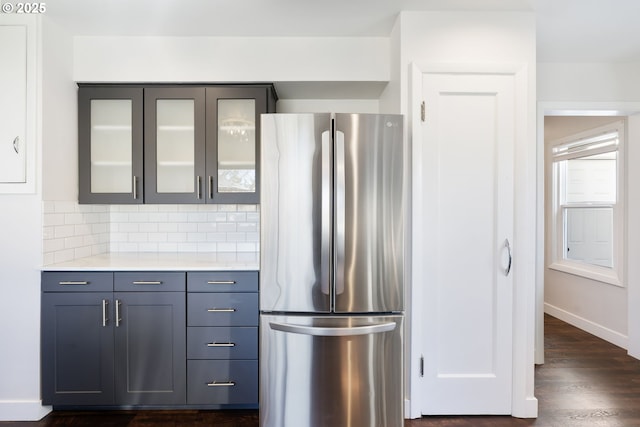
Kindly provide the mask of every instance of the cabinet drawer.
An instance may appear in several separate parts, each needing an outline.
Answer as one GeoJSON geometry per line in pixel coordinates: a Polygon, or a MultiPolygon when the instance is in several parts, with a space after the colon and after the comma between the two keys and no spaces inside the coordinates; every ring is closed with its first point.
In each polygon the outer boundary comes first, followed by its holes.
{"type": "Polygon", "coordinates": [[[187,399],[187,404],[258,404],[258,360],[188,360],[187,399]]]}
{"type": "Polygon", "coordinates": [[[193,292],[258,292],[258,272],[217,271],[215,272],[191,272],[187,273],[187,290],[193,292]]]}
{"type": "Polygon", "coordinates": [[[162,291],[167,292],[169,291],[184,292],[185,288],[185,272],[114,272],[114,287],[115,291],[133,291],[137,292],[152,291],[162,291]]]}
{"type": "Polygon", "coordinates": [[[42,272],[41,281],[42,279],[42,292],[109,292],[113,291],[113,273],[109,272],[86,272],[74,271],[72,272],[42,272]]]}
{"type": "Polygon", "coordinates": [[[187,327],[187,358],[192,359],[258,359],[258,327],[187,327]]]}
{"type": "Polygon", "coordinates": [[[258,326],[258,293],[189,293],[187,298],[188,326],[258,326]]]}

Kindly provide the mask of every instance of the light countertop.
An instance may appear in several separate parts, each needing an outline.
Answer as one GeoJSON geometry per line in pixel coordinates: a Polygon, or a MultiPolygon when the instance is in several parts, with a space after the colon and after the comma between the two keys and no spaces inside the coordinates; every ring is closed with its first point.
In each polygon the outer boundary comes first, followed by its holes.
{"type": "Polygon", "coordinates": [[[133,253],[120,252],[116,253],[107,253],[66,262],[42,266],[42,271],[221,271],[234,270],[255,271],[259,270],[259,253],[255,252],[245,253],[228,253],[222,252],[200,253],[133,253]]]}

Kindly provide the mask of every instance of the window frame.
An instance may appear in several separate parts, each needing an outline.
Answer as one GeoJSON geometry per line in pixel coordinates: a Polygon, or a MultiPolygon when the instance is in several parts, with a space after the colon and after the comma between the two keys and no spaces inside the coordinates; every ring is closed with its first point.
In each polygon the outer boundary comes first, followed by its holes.
{"type": "Polygon", "coordinates": [[[547,151],[550,170],[552,210],[550,218],[550,262],[548,268],[617,286],[624,287],[624,237],[625,219],[624,215],[625,185],[624,177],[626,120],[619,120],[609,124],[578,133],[552,141],[547,151]],[[618,141],[617,148],[606,152],[617,152],[616,161],[616,200],[612,203],[603,202],[589,203],[570,203],[564,202],[566,189],[561,161],[565,160],[582,158],[597,154],[588,152],[568,158],[564,155],[554,159],[554,149],[584,140],[595,138],[600,135],[610,133],[618,131],[618,141]],[[572,207],[611,207],[613,211],[612,238],[612,268],[605,267],[565,258],[564,244],[566,235],[564,209],[572,207]]]}

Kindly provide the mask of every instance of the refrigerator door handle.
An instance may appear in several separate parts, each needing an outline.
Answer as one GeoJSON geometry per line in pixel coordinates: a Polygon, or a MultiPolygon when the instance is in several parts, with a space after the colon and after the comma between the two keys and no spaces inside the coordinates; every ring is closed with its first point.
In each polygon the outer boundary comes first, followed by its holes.
{"type": "Polygon", "coordinates": [[[345,166],[345,137],[344,132],[336,131],[336,150],[335,159],[336,163],[335,204],[335,240],[336,259],[335,282],[335,292],[337,296],[344,292],[345,238],[345,211],[346,207],[345,198],[346,189],[345,166]]]}
{"type": "Polygon", "coordinates": [[[330,295],[330,278],[331,230],[331,136],[330,131],[327,130],[322,133],[321,160],[321,180],[322,184],[321,191],[321,270],[320,274],[321,286],[321,292],[326,295],[330,295]]]}
{"type": "Polygon", "coordinates": [[[390,322],[363,326],[349,327],[313,327],[286,323],[274,322],[269,322],[270,327],[271,329],[285,332],[316,336],[348,336],[367,335],[386,332],[394,330],[396,326],[396,322],[390,322]]]}

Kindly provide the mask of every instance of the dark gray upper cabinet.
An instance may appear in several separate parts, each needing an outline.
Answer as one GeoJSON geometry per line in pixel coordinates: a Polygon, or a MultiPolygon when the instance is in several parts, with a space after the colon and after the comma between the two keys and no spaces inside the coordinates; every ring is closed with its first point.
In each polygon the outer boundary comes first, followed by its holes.
{"type": "Polygon", "coordinates": [[[207,160],[208,200],[218,203],[260,203],[259,187],[260,143],[260,114],[270,112],[267,98],[268,92],[262,88],[230,88],[207,88],[206,98],[207,118],[207,160]]]}
{"type": "Polygon", "coordinates": [[[145,189],[145,203],[204,203],[205,152],[205,89],[197,87],[173,88],[145,88],[145,168],[146,172],[145,189]]]}
{"type": "Polygon", "coordinates": [[[275,111],[276,94],[271,84],[249,85],[178,85],[147,85],[143,87],[80,85],[79,105],[80,135],[80,203],[259,203],[260,114],[275,111]],[[126,134],[122,111],[130,104],[123,101],[123,94],[137,92],[131,126],[135,131],[135,138],[126,134]],[[118,150],[130,143],[135,153],[131,156],[137,164],[129,170],[118,150]],[[100,122],[96,131],[96,117],[116,115],[114,128],[109,135],[100,122]],[[95,148],[93,155],[89,150],[98,144],[99,138],[106,139],[109,149],[103,154],[109,158],[104,162],[95,148]],[[99,95],[106,92],[121,103],[96,103],[96,90],[99,95]],[[130,193],[104,193],[105,189],[87,180],[101,178],[109,192],[130,188],[130,193]],[[98,169],[95,162],[102,162],[104,169],[98,169]],[[119,156],[116,163],[110,158],[119,156]],[[141,169],[144,162],[144,177],[141,169]]]}
{"type": "Polygon", "coordinates": [[[137,87],[81,86],[78,95],[78,115],[79,197],[79,203],[143,204],[143,88],[137,87]]]}

